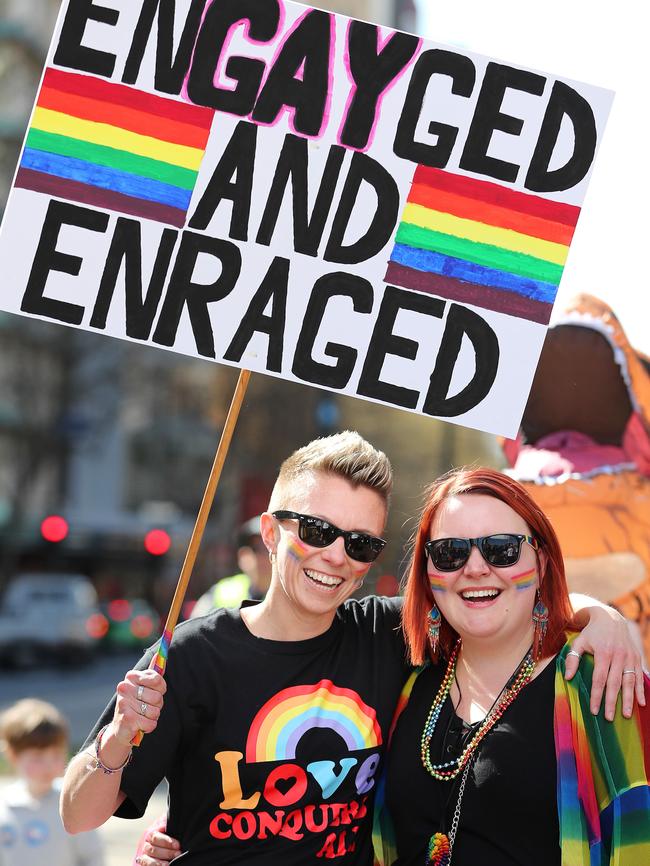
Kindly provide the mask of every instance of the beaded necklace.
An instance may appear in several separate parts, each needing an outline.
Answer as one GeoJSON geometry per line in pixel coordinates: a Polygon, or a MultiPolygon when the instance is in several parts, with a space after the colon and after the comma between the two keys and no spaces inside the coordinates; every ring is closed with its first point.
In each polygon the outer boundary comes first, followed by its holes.
{"type": "Polygon", "coordinates": [[[531,648],[505,686],[498,700],[488,713],[458,758],[439,764],[434,764],[430,757],[430,744],[444,703],[449,693],[455,677],[457,661],[462,641],[458,640],[450,656],[446,672],[428,715],[421,739],[421,757],[423,765],[432,777],[440,781],[448,781],[456,778],[464,769],[473,756],[482,740],[498,721],[523,688],[530,682],[535,668],[535,662],[531,648]]]}

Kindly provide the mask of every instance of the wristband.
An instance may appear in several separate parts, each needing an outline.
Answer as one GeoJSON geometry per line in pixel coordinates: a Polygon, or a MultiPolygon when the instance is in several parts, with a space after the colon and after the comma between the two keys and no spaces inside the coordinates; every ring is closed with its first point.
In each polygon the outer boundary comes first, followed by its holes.
{"type": "Polygon", "coordinates": [[[132,747],[127,757],[122,764],[115,768],[111,768],[104,764],[100,756],[100,750],[102,737],[108,726],[106,724],[98,733],[94,743],[94,754],[93,759],[88,767],[94,770],[101,769],[105,775],[113,774],[121,771],[127,766],[131,759],[133,754],[132,747]]]}

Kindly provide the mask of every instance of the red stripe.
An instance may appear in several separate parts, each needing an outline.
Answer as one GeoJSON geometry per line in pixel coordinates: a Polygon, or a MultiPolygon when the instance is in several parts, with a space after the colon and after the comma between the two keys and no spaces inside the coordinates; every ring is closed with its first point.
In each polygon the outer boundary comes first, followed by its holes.
{"type": "Polygon", "coordinates": [[[391,262],[389,262],[385,278],[387,283],[430,294],[434,294],[446,299],[465,303],[546,325],[551,318],[552,304],[526,298],[513,292],[509,292],[463,281],[428,272],[424,272],[391,262]]]}
{"type": "Polygon", "coordinates": [[[160,140],[204,150],[209,134],[204,130],[188,124],[155,116],[140,110],[105,102],[101,102],[85,97],[56,90],[50,87],[43,87],[38,97],[38,107],[58,112],[84,120],[106,124],[160,140]]]}
{"type": "Polygon", "coordinates": [[[517,191],[491,182],[454,174],[440,169],[419,165],[415,172],[413,182],[435,189],[453,193],[472,199],[477,199],[488,204],[495,204],[506,208],[575,227],[580,211],[579,207],[546,199],[517,191]]]}
{"type": "Polygon", "coordinates": [[[91,76],[61,71],[53,68],[47,68],[42,86],[93,99],[143,111],[156,116],[196,126],[209,132],[215,110],[144,92],[131,87],[91,76]]]}
{"type": "Polygon", "coordinates": [[[574,233],[574,228],[568,225],[517,211],[494,204],[490,204],[453,193],[437,190],[422,184],[413,184],[407,202],[462,218],[501,228],[513,230],[529,236],[569,246],[574,233]]]}
{"type": "Polygon", "coordinates": [[[185,211],[166,205],[133,197],[87,185],[81,182],[65,179],[28,169],[20,168],[16,177],[15,186],[58,198],[75,201],[91,207],[97,207],[143,218],[183,228],[186,216],[185,211]]]}

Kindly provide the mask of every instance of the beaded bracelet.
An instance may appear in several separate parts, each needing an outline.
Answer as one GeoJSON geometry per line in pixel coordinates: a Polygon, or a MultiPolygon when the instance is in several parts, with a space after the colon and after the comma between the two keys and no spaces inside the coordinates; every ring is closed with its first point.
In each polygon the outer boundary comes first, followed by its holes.
{"type": "Polygon", "coordinates": [[[119,766],[115,768],[111,768],[104,764],[100,756],[100,750],[102,737],[108,726],[106,724],[98,733],[94,743],[94,755],[93,760],[89,766],[93,770],[101,769],[105,775],[110,775],[122,771],[131,760],[133,753],[132,747],[124,762],[119,766]]]}

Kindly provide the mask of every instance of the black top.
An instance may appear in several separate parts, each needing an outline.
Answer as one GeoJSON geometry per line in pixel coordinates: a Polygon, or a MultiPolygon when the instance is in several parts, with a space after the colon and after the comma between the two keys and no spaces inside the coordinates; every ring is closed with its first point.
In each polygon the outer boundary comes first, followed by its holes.
{"type": "MultiPolygon", "coordinates": [[[[326,633],[298,642],[257,639],[247,629],[238,610],[220,610],[178,626],[171,645],[166,674],[168,688],[159,726],[145,738],[122,775],[121,787],[128,797],[116,814],[126,817],[142,816],[150,795],[163,777],[168,777],[170,794],[168,832],[179,839],[185,853],[179,862],[203,866],[254,864],[260,866],[302,866],[335,860],[342,866],[368,866],[371,862],[371,820],[376,781],[397,699],[408,672],[399,622],[399,600],[375,598],[344,603],[326,633]]],[[[114,710],[111,704],[98,725],[108,722],[114,710]]],[[[138,666],[148,665],[149,652],[138,666]]]]}
{"type": "MultiPolygon", "coordinates": [[[[467,781],[461,806],[460,821],[452,856],[453,866],[561,866],[556,785],[556,760],[553,729],[554,688],[555,665],[551,662],[537,678],[524,688],[478,747],[467,781]]],[[[428,841],[435,831],[449,832],[458,794],[462,773],[451,781],[436,781],[424,767],[421,758],[421,738],[426,719],[445,672],[445,665],[428,667],[417,678],[409,702],[398,722],[387,761],[387,804],[395,827],[399,866],[425,866],[428,841]]],[[[471,735],[470,726],[456,716],[449,695],[444,704],[430,746],[431,761],[438,765],[455,757],[471,735]]]]}

